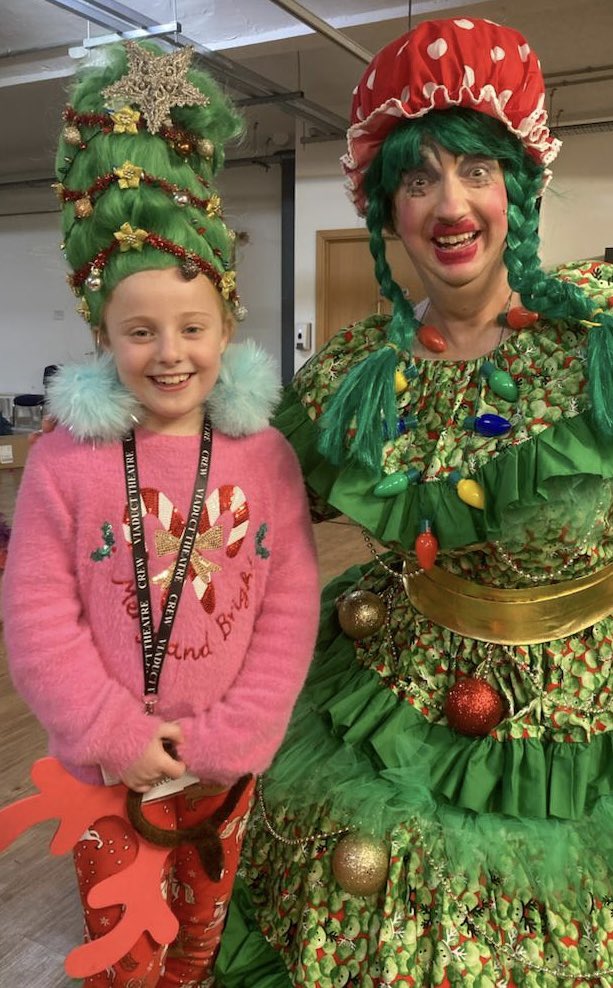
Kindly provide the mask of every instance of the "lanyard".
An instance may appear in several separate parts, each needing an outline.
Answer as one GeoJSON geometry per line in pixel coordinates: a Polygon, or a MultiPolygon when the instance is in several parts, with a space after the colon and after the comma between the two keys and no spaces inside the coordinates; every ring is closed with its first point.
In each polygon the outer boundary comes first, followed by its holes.
{"type": "Polygon", "coordinates": [[[123,451],[128,511],[141,635],[144,675],[144,700],[146,713],[153,713],[157,697],[158,684],[180,598],[195,542],[205,497],[212,449],[212,430],[209,418],[205,417],[202,434],[197,472],[188,519],[183,533],[177,558],[158,630],[154,631],[149,579],[137,465],[135,436],[133,431],[123,440],[123,451]]]}

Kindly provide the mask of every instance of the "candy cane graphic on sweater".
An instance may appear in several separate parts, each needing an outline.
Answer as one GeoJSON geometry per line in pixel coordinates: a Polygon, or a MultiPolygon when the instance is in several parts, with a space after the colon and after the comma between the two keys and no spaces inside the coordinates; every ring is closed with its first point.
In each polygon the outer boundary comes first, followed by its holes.
{"type": "MultiPolygon", "coordinates": [[[[198,533],[188,572],[194,591],[207,613],[212,613],[215,606],[215,592],[211,574],[222,570],[220,565],[207,559],[203,554],[208,550],[222,548],[224,544],[223,526],[217,524],[224,512],[230,512],[233,520],[231,529],[225,542],[225,555],[233,559],[240,550],[249,526],[249,507],[244,493],[238,486],[226,484],[213,490],[204,504],[198,528],[198,533]]],[[[172,553],[177,554],[185,526],[185,521],[181,513],[164,493],[151,488],[144,488],[141,492],[141,509],[143,516],[148,514],[160,520],[163,529],[155,531],[156,548],[158,555],[172,553]]],[[[164,597],[171,579],[174,565],[151,581],[162,584],[164,597]]],[[[123,522],[123,530],[127,545],[131,544],[128,508],[126,504],[123,522]]]]}

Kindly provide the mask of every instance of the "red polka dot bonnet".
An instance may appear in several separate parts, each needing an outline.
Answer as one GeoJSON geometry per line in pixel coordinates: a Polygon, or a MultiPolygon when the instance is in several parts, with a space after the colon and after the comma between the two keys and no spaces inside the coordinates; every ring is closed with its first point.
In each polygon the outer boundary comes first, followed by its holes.
{"type": "Polygon", "coordinates": [[[347,152],[341,160],[348,179],[349,194],[361,215],[366,211],[363,176],[387,135],[403,120],[419,117],[434,109],[442,110],[457,107],[471,108],[502,121],[523,145],[530,156],[545,167],[553,161],[560,149],[560,141],[552,136],[547,126],[544,83],[538,58],[519,31],[486,20],[462,18],[425,21],[381,50],[367,68],[354,93],[347,152]]]}

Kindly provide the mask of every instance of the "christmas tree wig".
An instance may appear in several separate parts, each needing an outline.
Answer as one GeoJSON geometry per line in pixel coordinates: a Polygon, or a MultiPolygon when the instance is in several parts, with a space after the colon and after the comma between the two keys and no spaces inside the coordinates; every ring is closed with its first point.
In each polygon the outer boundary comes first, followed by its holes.
{"type": "MultiPolygon", "coordinates": [[[[163,124],[155,133],[150,130],[137,99],[110,102],[104,95],[105,88],[125,77],[129,69],[125,45],[112,45],[79,72],[70,103],[64,114],[65,123],[56,158],[57,193],[62,203],[65,256],[74,272],[70,283],[86,304],[84,314],[94,327],[100,325],[105,301],[120,280],[141,270],[170,267],[192,260],[192,275],[199,270],[208,275],[224,299],[236,303],[233,266],[234,250],[233,235],[221,218],[221,202],[211,182],[224,162],[224,144],[242,131],[242,119],[213,80],[203,72],[190,69],[184,82],[203,94],[206,105],[171,105],[163,124]]],[[[155,58],[169,58],[168,54],[150,42],[137,47],[155,58]]]]}
{"type": "Polygon", "coordinates": [[[422,148],[432,140],[454,155],[483,155],[501,162],[508,198],[508,233],[504,258],[511,288],[520,295],[523,305],[546,318],[586,322],[591,324],[588,351],[588,374],[593,413],[596,425],[605,435],[613,437],[613,313],[601,312],[579,288],[543,271],[540,264],[537,201],[543,185],[544,169],[527,154],[517,139],[498,120],[469,109],[453,109],[431,112],[412,121],[400,123],[386,138],[363,179],[368,204],[366,218],[376,275],[383,295],[393,304],[392,317],[386,329],[387,342],[377,350],[371,352],[350,370],[336,393],[332,395],[321,421],[320,451],[338,465],[347,455],[378,474],[385,435],[396,435],[397,418],[394,376],[399,360],[410,360],[414,337],[419,324],[412,305],[394,279],[386,257],[384,231],[394,229],[393,199],[405,173],[423,164],[422,148]],[[348,431],[354,434],[347,448],[348,431]]]}

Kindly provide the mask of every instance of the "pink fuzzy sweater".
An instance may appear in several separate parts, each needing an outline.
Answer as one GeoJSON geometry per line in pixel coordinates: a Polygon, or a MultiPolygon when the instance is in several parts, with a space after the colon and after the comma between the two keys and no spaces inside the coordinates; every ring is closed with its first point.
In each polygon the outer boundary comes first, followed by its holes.
{"type": "MultiPolygon", "coordinates": [[[[318,615],[318,578],[315,553],[300,471],[293,450],[273,428],[236,440],[215,431],[207,492],[208,532],[203,532],[194,551],[213,568],[210,583],[206,585],[207,566],[192,567],[186,580],[161,677],[156,717],[143,713],[143,670],[131,551],[126,541],[126,501],[121,443],[94,446],[77,442],[61,427],[39,440],[30,454],[19,493],[4,580],[3,614],[10,669],[15,684],[49,734],[50,750],[73,774],[86,781],[100,781],[100,765],[116,776],[141,755],[161,720],[179,720],[185,740],[178,751],[190,770],[202,779],[229,784],[246,772],[259,773],[269,765],[282,739],[311,658],[318,615]],[[102,527],[109,523],[114,544],[108,556],[101,552],[105,544],[102,527]]],[[[140,486],[148,510],[144,521],[150,572],[154,616],[160,621],[163,574],[174,564],[182,523],[189,511],[200,438],[168,436],[137,430],[137,450],[140,486]]]]}

